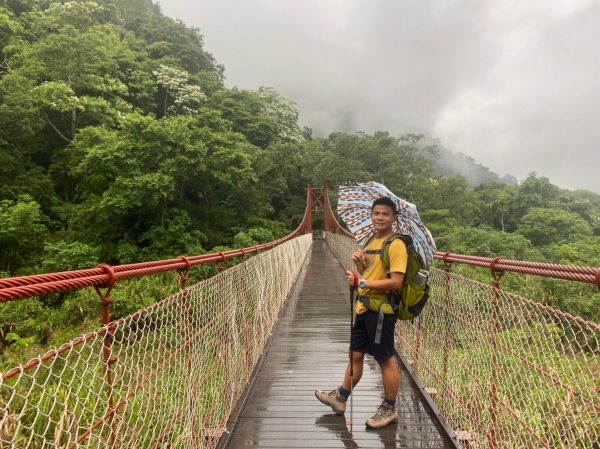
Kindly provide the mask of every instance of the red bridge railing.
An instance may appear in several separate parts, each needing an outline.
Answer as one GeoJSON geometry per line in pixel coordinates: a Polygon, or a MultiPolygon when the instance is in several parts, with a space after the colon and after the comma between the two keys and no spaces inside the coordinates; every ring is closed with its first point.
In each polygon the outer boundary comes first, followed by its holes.
{"type": "Polygon", "coordinates": [[[223,262],[227,260],[257,253],[264,250],[270,249],[295,237],[312,231],[311,216],[311,199],[314,194],[310,185],[307,190],[307,207],[302,221],[298,227],[290,234],[274,241],[263,244],[245,248],[209,254],[193,256],[183,256],[172,259],[111,266],[106,264],[90,269],[0,279],[0,303],[49,294],[70,291],[88,287],[110,288],[117,282],[127,279],[138,278],[169,271],[184,273],[182,277],[182,288],[185,288],[186,274],[190,268],[198,265],[223,262]]]}
{"type": "Polygon", "coordinates": [[[493,258],[463,255],[459,254],[438,251],[435,255],[436,259],[441,261],[448,265],[455,263],[460,264],[464,264],[476,267],[488,268],[494,273],[498,273],[511,272],[545,277],[596,284],[600,290],[600,268],[553,264],[538,262],[512,260],[499,257],[493,258]]]}
{"type": "MultiPolygon", "coordinates": [[[[500,290],[501,270],[594,283],[598,278],[599,268],[573,267],[438,253],[438,259],[446,262],[444,269],[432,269],[430,278],[431,292],[430,302],[417,320],[398,322],[396,329],[397,349],[433,398],[437,406],[464,446],[477,449],[530,448],[593,449],[600,441],[600,325],[510,292],[500,290]],[[451,272],[451,263],[465,263],[490,269],[493,276],[491,284],[487,285],[451,272]]],[[[350,256],[357,246],[354,239],[329,233],[326,238],[330,247],[346,269],[354,269],[350,256]]]]}
{"type": "MultiPolygon", "coordinates": [[[[216,447],[228,417],[249,378],[283,302],[310,245],[310,233],[313,210],[325,207],[324,225],[330,246],[344,266],[351,266],[350,257],[356,243],[338,223],[330,207],[327,189],[308,189],[304,222],[290,235],[264,245],[207,255],[0,280],[0,302],[94,286],[102,301],[102,327],[2,374],[0,380],[0,447],[190,447],[216,447]],[[167,271],[179,272],[182,291],[120,320],[110,321],[111,290],[119,281],[167,271]],[[257,255],[214,277],[185,288],[190,267],[221,262],[250,254],[257,255]]],[[[440,253],[435,256],[446,268],[431,270],[432,300],[419,320],[400,323],[397,328],[398,348],[430,393],[451,427],[459,431],[464,445],[474,448],[594,448],[600,437],[600,326],[499,288],[502,272],[513,272],[600,284],[600,269],[440,253]],[[464,264],[491,269],[493,280],[489,286],[451,272],[452,264],[464,264]]]]}
{"type": "MultiPolygon", "coordinates": [[[[509,272],[594,284],[600,288],[600,268],[571,266],[437,252],[435,258],[444,263],[444,269],[431,269],[431,299],[423,314],[416,320],[399,322],[396,329],[397,349],[409,364],[465,447],[481,449],[545,448],[580,449],[600,448],[600,325],[512,293],[500,290],[500,281],[503,274],[509,272]],[[487,285],[451,272],[452,264],[463,264],[490,269],[493,281],[487,285]]],[[[326,213],[327,242],[345,268],[353,271],[351,256],[357,245],[348,232],[341,228],[329,204],[326,213]]]]}
{"type": "Polygon", "coordinates": [[[261,245],[218,253],[115,266],[103,265],[92,269],[0,279],[0,303],[94,286],[101,300],[101,328],[70,341],[4,373],[0,376],[0,448],[195,447],[216,447],[228,418],[241,395],[262,352],[280,309],[297,276],[312,242],[311,210],[315,193],[309,186],[304,218],[296,230],[283,238],[261,245]],[[181,289],[179,293],[113,322],[110,311],[115,286],[121,281],[170,271],[178,273],[181,289]],[[192,266],[219,263],[219,274],[187,288],[188,275],[192,266]],[[236,257],[242,262],[227,270],[223,270],[223,262],[236,257]]]}

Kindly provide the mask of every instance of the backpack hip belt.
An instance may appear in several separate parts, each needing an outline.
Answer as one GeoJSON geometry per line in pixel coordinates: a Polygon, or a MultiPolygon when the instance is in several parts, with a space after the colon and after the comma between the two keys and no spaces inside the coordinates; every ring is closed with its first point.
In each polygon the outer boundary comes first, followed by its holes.
{"type": "Polygon", "coordinates": [[[357,300],[361,302],[365,307],[371,311],[378,312],[382,310],[384,314],[395,314],[398,307],[397,300],[396,302],[395,297],[392,292],[387,294],[381,293],[383,294],[373,294],[364,296],[357,293],[357,300]]]}

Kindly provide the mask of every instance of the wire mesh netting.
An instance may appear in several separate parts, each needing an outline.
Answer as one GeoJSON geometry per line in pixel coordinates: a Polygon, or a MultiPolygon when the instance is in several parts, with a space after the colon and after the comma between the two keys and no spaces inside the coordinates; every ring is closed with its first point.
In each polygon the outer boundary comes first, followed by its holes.
{"type": "MultiPolygon", "coordinates": [[[[499,448],[508,449],[527,448],[600,449],[600,326],[569,315],[520,296],[441,270],[433,269],[430,276],[431,294],[430,302],[419,319],[399,322],[396,328],[396,342],[398,350],[411,363],[413,371],[425,386],[436,390],[435,403],[452,429],[469,432],[468,446],[472,448],[499,448]]],[[[353,269],[350,256],[357,247],[354,240],[328,233],[327,240],[331,249],[346,269],[353,269]]]]}
{"type": "Polygon", "coordinates": [[[225,431],[227,420],[241,396],[260,357],[283,304],[301,268],[312,242],[311,235],[304,235],[252,257],[237,265],[155,304],[68,343],[2,375],[0,386],[0,448],[7,448],[175,448],[214,448],[225,431]]]}

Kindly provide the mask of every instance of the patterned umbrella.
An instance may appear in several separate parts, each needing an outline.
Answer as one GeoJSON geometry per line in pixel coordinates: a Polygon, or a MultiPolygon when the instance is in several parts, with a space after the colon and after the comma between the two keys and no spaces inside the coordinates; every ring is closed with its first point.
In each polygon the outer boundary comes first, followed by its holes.
{"type": "Polygon", "coordinates": [[[382,184],[374,182],[359,183],[353,182],[340,186],[337,210],[338,214],[347,226],[362,248],[371,240],[375,233],[371,220],[371,209],[373,201],[380,197],[389,197],[396,205],[398,212],[397,220],[393,227],[395,233],[411,235],[415,248],[423,258],[427,266],[431,265],[436,248],[432,235],[422,222],[420,218],[415,205],[405,200],[399,198],[382,184]]]}

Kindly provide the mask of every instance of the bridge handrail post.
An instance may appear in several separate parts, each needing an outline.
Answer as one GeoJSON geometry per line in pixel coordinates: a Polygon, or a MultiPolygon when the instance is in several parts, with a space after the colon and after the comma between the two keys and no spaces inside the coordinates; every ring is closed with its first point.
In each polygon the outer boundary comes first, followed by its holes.
{"type": "Polygon", "coordinates": [[[497,269],[496,266],[502,258],[497,256],[491,263],[490,266],[492,277],[491,283],[493,287],[492,305],[492,359],[491,373],[492,381],[490,389],[490,415],[492,423],[489,430],[489,445],[490,449],[498,449],[497,441],[498,437],[498,381],[499,377],[498,372],[499,367],[497,351],[498,351],[498,340],[500,332],[500,280],[505,272],[497,269]]]}
{"type": "Polygon", "coordinates": [[[187,281],[189,280],[189,275],[191,264],[190,260],[188,257],[182,256],[177,257],[182,260],[185,264],[184,268],[177,271],[177,274],[179,278],[180,282],[181,290],[185,290],[187,285],[187,281]]]}
{"type": "Polygon", "coordinates": [[[185,354],[188,378],[187,382],[188,386],[187,390],[189,395],[188,402],[190,436],[193,448],[197,446],[197,438],[195,414],[195,390],[193,382],[193,369],[191,347],[191,318],[190,295],[187,286],[191,264],[190,259],[184,256],[179,257],[184,263],[185,267],[177,272],[180,282],[182,299],[183,327],[183,332],[185,344],[185,354]]]}
{"type": "Polygon", "coordinates": [[[446,308],[446,312],[444,314],[445,334],[444,339],[443,362],[443,382],[445,393],[449,390],[448,377],[448,368],[449,364],[448,362],[450,350],[450,344],[452,332],[450,315],[452,310],[452,303],[450,287],[450,275],[452,266],[452,262],[447,261],[446,258],[449,253],[446,253],[443,259],[444,263],[443,273],[444,271],[444,299],[446,308]]]}
{"type": "Polygon", "coordinates": [[[219,261],[217,261],[217,265],[218,273],[220,273],[224,271],[225,267],[225,256],[223,252],[219,252],[217,253],[221,256],[221,260],[219,261]]]}
{"type": "MultiPolygon", "coordinates": [[[[114,416],[116,412],[113,394],[113,372],[112,365],[118,360],[112,354],[112,346],[114,329],[107,329],[103,339],[102,348],[102,356],[104,367],[104,376],[107,390],[108,416],[110,431],[110,449],[116,448],[116,431],[114,421],[114,416]]],[[[110,296],[117,279],[114,268],[107,264],[102,264],[97,267],[105,270],[108,276],[108,281],[105,287],[107,289],[103,294],[98,286],[94,286],[95,291],[99,296],[101,300],[101,325],[108,326],[111,320],[110,311],[110,306],[114,299],[110,296]]]]}
{"type": "Polygon", "coordinates": [[[416,322],[416,327],[417,327],[415,335],[415,351],[414,358],[413,369],[414,375],[418,377],[419,367],[419,360],[421,341],[421,335],[423,331],[423,315],[418,315],[416,322]]]}

